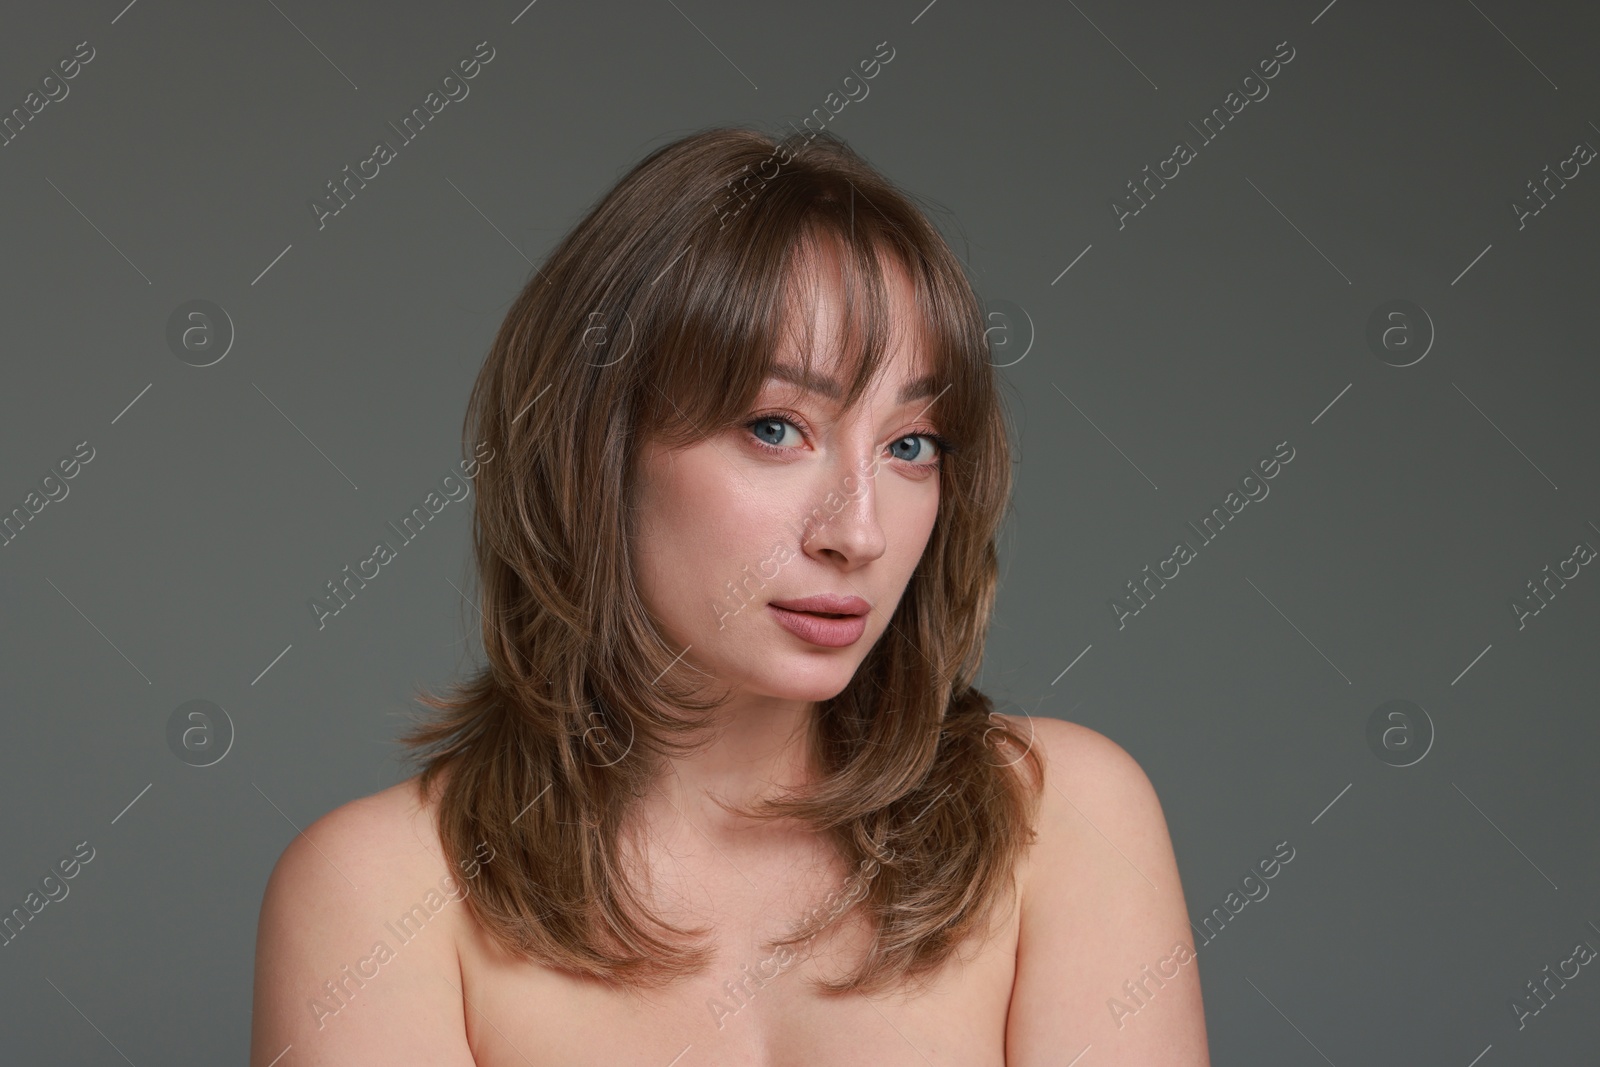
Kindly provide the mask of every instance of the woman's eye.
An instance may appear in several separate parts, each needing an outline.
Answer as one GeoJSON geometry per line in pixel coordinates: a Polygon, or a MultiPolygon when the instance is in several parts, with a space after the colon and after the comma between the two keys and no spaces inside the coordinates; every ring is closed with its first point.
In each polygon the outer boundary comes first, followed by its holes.
{"type": "Polygon", "coordinates": [[[768,416],[751,422],[748,426],[758,437],[763,443],[771,447],[781,447],[785,428],[798,430],[794,424],[783,418],[768,416]]]}
{"type": "Polygon", "coordinates": [[[892,451],[910,442],[911,447],[904,451],[896,452],[896,458],[911,462],[917,462],[920,458],[926,462],[922,465],[936,466],[942,453],[936,438],[927,434],[912,434],[901,438],[890,446],[892,451]],[[931,444],[919,444],[919,442],[928,442],[931,444]]]}
{"type": "MultiPolygon", "coordinates": [[[[953,447],[938,433],[922,432],[904,435],[889,446],[892,457],[915,466],[938,468],[943,457],[953,451],[953,447]]],[[[761,448],[775,452],[792,450],[793,446],[803,442],[804,436],[799,426],[788,418],[774,415],[760,417],[744,424],[746,429],[755,435],[755,443],[761,448]],[[784,442],[788,431],[794,431],[794,440],[784,442]]]]}

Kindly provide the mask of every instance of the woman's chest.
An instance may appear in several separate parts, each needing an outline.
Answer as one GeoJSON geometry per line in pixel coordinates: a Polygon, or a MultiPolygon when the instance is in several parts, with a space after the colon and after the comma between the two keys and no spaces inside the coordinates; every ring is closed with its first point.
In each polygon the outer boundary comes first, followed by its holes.
{"type": "Polygon", "coordinates": [[[929,982],[904,993],[830,996],[811,988],[817,978],[838,979],[850,971],[871,939],[864,923],[845,920],[807,945],[788,950],[767,948],[756,935],[775,936],[772,922],[716,923],[714,961],[703,973],[655,990],[628,990],[512,958],[480,937],[470,938],[460,954],[468,1040],[479,1067],[579,1067],[626,1064],[644,1067],[707,1067],[724,1064],[745,1067],[886,1067],[960,1064],[964,1067],[1003,1067],[1006,1023],[1016,962],[1017,915],[1003,909],[991,937],[964,945],[929,982]]]}

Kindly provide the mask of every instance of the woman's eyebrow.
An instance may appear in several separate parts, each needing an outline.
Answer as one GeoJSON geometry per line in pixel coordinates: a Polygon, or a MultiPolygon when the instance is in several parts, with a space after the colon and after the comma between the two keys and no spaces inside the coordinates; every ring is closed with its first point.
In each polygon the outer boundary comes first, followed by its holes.
{"type": "MultiPolygon", "coordinates": [[[[842,391],[840,384],[835,379],[805,374],[801,368],[782,363],[773,365],[770,377],[797,385],[805,391],[838,400],[842,391]]],[[[908,382],[902,389],[897,399],[898,403],[903,404],[935,394],[936,378],[930,374],[908,382]]]]}

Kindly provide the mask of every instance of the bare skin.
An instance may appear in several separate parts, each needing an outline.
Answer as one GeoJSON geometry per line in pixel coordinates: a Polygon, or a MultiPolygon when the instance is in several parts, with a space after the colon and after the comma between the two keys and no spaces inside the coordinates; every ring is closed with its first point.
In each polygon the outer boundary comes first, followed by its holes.
{"type": "MultiPolygon", "coordinates": [[[[641,461],[641,529],[634,545],[641,595],[673,645],[686,649],[683,669],[711,678],[734,695],[720,714],[717,743],[674,764],[644,805],[649,822],[661,833],[735,848],[764,831],[728,816],[707,799],[712,793],[743,805],[759,794],[806,781],[802,742],[815,705],[842,692],[887,626],[931,535],[939,504],[938,445],[919,431],[939,429],[927,413],[935,394],[901,401],[900,390],[925,373],[905,318],[914,299],[909,278],[896,269],[899,324],[887,367],[854,412],[839,414],[833,401],[781,380],[769,380],[750,411],[764,420],[756,429],[740,427],[674,452],[648,446],[641,461]],[[827,593],[860,597],[872,605],[862,637],[845,648],[824,648],[806,643],[775,623],[767,603],[827,593]],[[728,583],[752,576],[752,585],[775,572],[745,605],[728,591],[728,583]],[[829,494],[843,507],[830,515],[829,494]]],[[[843,294],[835,286],[823,289],[815,320],[818,353],[837,352],[843,294]]],[[[793,339],[779,355],[779,364],[799,365],[793,339]]],[[[832,360],[818,357],[820,375],[836,376],[832,360]]]]}
{"type": "MultiPolygon", "coordinates": [[[[769,382],[751,415],[788,420],[738,428],[677,452],[646,451],[641,503],[646,519],[637,552],[641,593],[670,638],[687,648],[682,667],[713,677],[732,691],[712,746],[673,763],[638,809],[651,901],[664,917],[687,926],[711,925],[715,960],[705,973],[649,993],[577,978],[503,953],[473,921],[459,894],[471,891],[471,871],[451,872],[434,828],[432,805],[409,781],[329,812],[287,847],[268,885],[258,937],[252,1067],[371,1064],[500,1067],[629,1063],[652,1067],[718,1064],[1016,1067],[1063,1067],[1089,1045],[1084,1064],[1208,1065],[1196,962],[1186,963],[1129,1018],[1106,1007],[1179,941],[1192,944],[1168,833],[1149,781],[1122,749],[1092,730],[1055,720],[1011,719],[1044,755],[1049,774],[1038,842],[1017,870],[1015,906],[1003,907],[987,936],[968,943],[917,995],[819,997],[808,979],[841,977],[854,963],[867,931],[845,915],[793,963],[777,969],[762,944],[858,877],[804,828],[742,821],[718,808],[712,795],[740,803],[808,778],[803,739],[817,702],[841,692],[883,631],[924,550],[937,513],[939,488],[928,396],[902,404],[897,393],[925,371],[903,331],[886,370],[852,413],[784,381],[769,382]],[[860,640],[838,649],[811,645],[777,624],[765,602],[827,592],[860,596],[873,605],[860,640]],[[794,555],[751,603],[729,617],[723,586],[783,542],[794,555]],[[829,492],[848,494],[845,506],[804,538],[802,520],[829,492]],[[393,922],[421,902],[419,917],[402,943],[393,922]],[[380,939],[395,951],[374,962],[380,939]]],[[[838,294],[818,302],[820,351],[832,351],[838,294]]],[[[894,272],[902,316],[913,307],[909,278],[894,272]]]]}
{"type": "Polygon", "coordinates": [[[1197,962],[1161,964],[1175,944],[1192,945],[1175,862],[1155,794],[1130,757],[1101,734],[1070,722],[1005,716],[1046,758],[1047,788],[1037,841],[1016,872],[1021,904],[998,920],[990,939],[962,949],[930,988],[913,997],[822,999],[810,993],[805,978],[842,975],[861,943],[859,928],[842,921],[808,960],[785,968],[740,1001],[722,983],[774,970],[756,944],[844,885],[844,877],[820,877],[818,851],[805,841],[775,842],[768,857],[739,853],[744,878],[718,857],[678,858],[660,865],[700,891],[696,909],[662,909],[675,920],[712,921],[717,958],[706,975],[646,996],[574,978],[501,953],[455,897],[471,888],[470,871],[453,875],[435,833],[431,803],[420,802],[413,779],[338,808],[312,823],[285,851],[268,885],[258,938],[251,1065],[361,1065],[425,1064],[434,1067],[546,1067],[617,1063],[791,1065],[977,1065],[981,1067],[1061,1067],[1086,1050],[1083,1061],[1137,1067],[1209,1067],[1197,962]],[[437,911],[396,936],[399,918],[428,914],[428,892],[437,911]],[[387,962],[370,963],[378,939],[395,949],[387,962]],[[1122,983],[1142,983],[1143,1001],[1130,999],[1122,983]],[[1132,1016],[1107,1010],[1112,998],[1137,1010],[1132,1016]],[[1145,966],[1173,976],[1157,985],[1145,966]],[[330,981],[343,990],[340,999],[326,995],[330,981]]]}

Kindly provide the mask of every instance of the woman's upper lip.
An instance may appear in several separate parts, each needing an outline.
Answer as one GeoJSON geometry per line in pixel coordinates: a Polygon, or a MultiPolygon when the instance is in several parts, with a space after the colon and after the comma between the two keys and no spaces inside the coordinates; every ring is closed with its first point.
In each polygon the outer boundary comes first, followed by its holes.
{"type": "Polygon", "coordinates": [[[856,615],[866,615],[871,609],[871,604],[859,596],[842,596],[834,594],[820,594],[802,598],[769,602],[774,606],[795,611],[856,615]]]}

